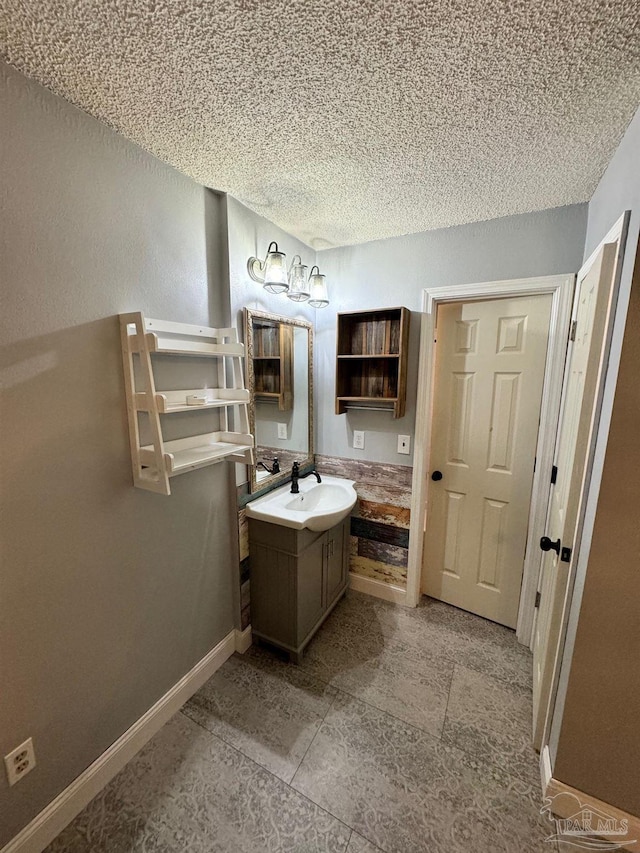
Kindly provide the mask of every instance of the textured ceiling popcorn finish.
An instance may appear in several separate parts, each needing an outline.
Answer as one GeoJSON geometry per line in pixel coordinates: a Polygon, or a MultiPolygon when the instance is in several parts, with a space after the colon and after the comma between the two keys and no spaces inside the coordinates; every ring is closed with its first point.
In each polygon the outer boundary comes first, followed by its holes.
{"type": "Polygon", "coordinates": [[[639,32],[640,5],[637,0],[337,0],[274,0],[268,3],[233,0],[0,0],[0,50],[9,63],[201,183],[230,193],[251,208],[316,248],[360,242],[588,200],[637,106],[640,93],[639,32]]]}

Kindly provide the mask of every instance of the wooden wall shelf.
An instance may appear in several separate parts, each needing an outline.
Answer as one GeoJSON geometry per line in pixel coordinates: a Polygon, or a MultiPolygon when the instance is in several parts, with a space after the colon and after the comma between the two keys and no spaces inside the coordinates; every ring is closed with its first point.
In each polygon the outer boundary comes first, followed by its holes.
{"type": "Polygon", "coordinates": [[[254,440],[248,432],[248,405],[251,397],[243,382],[242,360],[245,346],[238,342],[236,329],[221,329],[149,319],[139,312],[120,314],[121,336],[134,486],[165,495],[170,495],[169,479],[176,475],[225,460],[252,465],[254,440]],[[154,358],[158,356],[196,356],[214,359],[213,388],[157,391],[155,385],[154,358]],[[181,412],[199,412],[218,408],[220,415],[220,430],[168,441],[164,440],[161,416],[181,412]],[[141,446],[138,413],[146,413],[152,438],[152,444],[141,446]],[[234,406],[241,432],[229,432],[229,410],[234,406]],[[204,395],[206,401],[200,405],[187,405],[187,396],[204,395]],[[231,360],[232,385],[227,387],[226,358],[231,360]],[[137,390],[136,376],[143,389],[137,390]],[[134,359],[139,361],[137,372],[134,359]]]}
{"type": "Polygon", "coordinates": [[[338,314],[337,325],[336,394],[336,414],[345,413],[351,405],[360,408],[388,409],[396,419],[404,416],[406,401],[406,373],[410,312],[403,307],[343,313],[338,314]]]}

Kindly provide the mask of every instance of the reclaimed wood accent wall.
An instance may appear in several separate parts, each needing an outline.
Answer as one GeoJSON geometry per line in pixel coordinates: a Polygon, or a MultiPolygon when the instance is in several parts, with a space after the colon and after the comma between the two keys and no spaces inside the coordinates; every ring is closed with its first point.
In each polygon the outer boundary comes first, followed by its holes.
{"type": "Polygon", "coordinates": [[[245,508],[239,510],[238,515],[239,559],[239,572],[241,623],[241,630],[247,628],[250,623],[250,575],[248,525],[245,508]]]}
{"type": "Polygon", "coordinates": [[[412,467],[402,465],[395,465],[316,455],[316,466],[319,472],[355,480],[359,500],[353,510],[351,519],[350,572],[402,587],[406,587],[410,517],[412,467]]]}

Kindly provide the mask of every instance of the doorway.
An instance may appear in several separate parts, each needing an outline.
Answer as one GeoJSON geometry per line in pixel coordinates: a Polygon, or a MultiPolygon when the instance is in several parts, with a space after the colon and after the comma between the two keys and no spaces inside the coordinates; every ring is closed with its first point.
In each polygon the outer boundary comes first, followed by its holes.
{"type": "Polygon", "coordinates": [[[526,549],[516,633],[520,642],[529,645],[531,640],[540,560],[538,544],[546,519],[549,494],[548,487],[552,467],[563,375],[575,275],[562,275],[445,287],[424,292],[420,348],[419,380],[417,409],[406,604],[416,607],[421,595],[422,563],[426,524],[427,477],[431,472],[432,418],[435,384],[435,322],[438,306],[445,303],[459,303],[506,298],[514,299],[547,294],[551,297],[549,334],[540,410],[540,425],[536,450],[536,467],[533,477],[526,549]]]}
{"type": "Polygon", "coordinates": [[[511,628],[516,628],[523,570],[548,342],[552,298],[551,294],[459,303],[441,303],[437,309],[431,454],[432,468],[429,481],[421,592],[511,628]]]}

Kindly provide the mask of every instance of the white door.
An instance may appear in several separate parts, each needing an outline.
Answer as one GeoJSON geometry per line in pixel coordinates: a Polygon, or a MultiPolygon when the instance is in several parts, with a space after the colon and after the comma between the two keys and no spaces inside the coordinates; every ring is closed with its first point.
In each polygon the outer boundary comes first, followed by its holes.
{"type": "Polygon", "coordinates": [[[574,340],[568,355],[556,450],[556,482],[551,488],[546,534],[547,542],[542,543],[547,550],[543,557],[540,585],[540,603],[534,631],[534,746],[540,748],[548,704],[567,588],[571,556],[563,548],[573,549],[593,423],[597,388],[602,367],[604,339],[609,316],[617,244],[605,244],[588,271],[581,271],[578,278],[573,315],[575,325],[574,340]]]}
{"type": "Polygon", "coordinates": [[[461,304],[451,303],[438,306],[436,333],[435,385],[431,455],[431,483],[428,491],[423,574],[424,593],[510,627],[516,626],[524,560],[552,300],[550,294],[461,304]]]}

